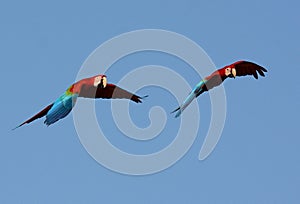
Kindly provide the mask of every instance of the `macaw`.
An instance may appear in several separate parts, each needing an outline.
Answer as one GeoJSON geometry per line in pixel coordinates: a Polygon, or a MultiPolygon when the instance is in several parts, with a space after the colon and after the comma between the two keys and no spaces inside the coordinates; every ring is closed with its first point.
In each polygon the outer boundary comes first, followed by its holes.
{"type": "Polygon", "coordinates": [[[92,77],[83,79],[73,84],[53,103],[44,108],[44,109],[29,119],[22,123],[13,129],[18,128],[35,120],[44,116],[46,116],[44,123],[48,126],[67,116],[71,111],[75,104],[78,97],[91,98],[93,99],[100,98],[110,99],[121,98],[129,99],[137,103],[142,103],[141,98],[142,99],[148,96],[141,97],[127,91],[113,84],[108,84],[106,75],[97,75],[92,77]]]}
{"type": "Polygon", "coordinates": [[[252,62],[244,61],[238,61],[234,63],[226,66],[214,72],[209,76],[206,77],[197,84],[193,89],[188,96],[184,101],[178,108],[171,112],[171,113],[175,113],[176,111],[175,117],[179,117],[180,115],[183,111],[193,100],[204,92],[205,92],[215,87],[220,85],[223,81],[229,77],[230,78],[234,78],[237,76],[241,76],[252,75],[255,77],[254,78],[258,79],[258,75],[257,72],[262,76],[264,77],[266,75],[263,73],[268,71],[263,67],[252,62]]]}

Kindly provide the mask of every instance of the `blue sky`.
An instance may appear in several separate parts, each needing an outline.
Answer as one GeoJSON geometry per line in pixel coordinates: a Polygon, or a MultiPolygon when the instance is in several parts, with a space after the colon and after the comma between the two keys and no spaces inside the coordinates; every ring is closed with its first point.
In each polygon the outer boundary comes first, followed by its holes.
{"type": "MultiPolygon", "coordinates": [[[[300,186],[299,127],[300,87],[298,77],[300,73],[298,62],[300,50],[299,1],[198,1],[194,0],[182,1],[154,1],[149,2],[135,1],[88,1],[84,2],[62,1],[43,2],[37,1],[11,1],[2,2],[0,8],[1,31],[0,36],[2,100],[1,104],[0,181],[0,203],[261,203],[299,203],[300,199],[299,190],[300,186]],[[225,86],[227,101],[227,117],[222,137],[213,153],[205,161],[199,161],[197,157],[208,127],[210,118],[210,101],[207,93],[198,99],[201,116],[201,124],[196,140],[185,156],[170,168],[162,172],[146,176],[135,176],[123,175],[109,170],[97,163],[86,151],[78,139],[71,115],[48,128],[40,120],[15,131],[11,129],[56,99],[74,81],[81,66],[90,53],[102,43],[111,38],[122,33],[144,28],[165,29],[184,35],[199,44],[211,58],[218,68],[240,59],[246,59],[259,63],[268,69],[267,77],[258,80],[248,77],[226,81],[225,86]]],[[[109,133],[108,139],[115,145],[124,150],[135,153],[155,152],[171,142],[173,133],[178,127],[178,122],[169,115],[166,128],[158,138],[147,143],[129,140],[116,128],[107,109],[110,105],[109,101],[97,100],[96,105],[98,118],[109,133]]],[[[192,87],[199,81],[187,64],[175,58],[150,52],[133,54],[117,62],[108,71],[109,81],[115,83],[135,67],[152,64],[164,65],[183,75],[192,87]]],[[[145,126],[150,122],[145,115],[153,105],[161,105],[168,113],[177,106],[176,100],[166,91],[152,86],[138,91],[141,95],[145,93],[151,95],[143,104],[130,106],[134,119],[138,125],[145,126]]]]}

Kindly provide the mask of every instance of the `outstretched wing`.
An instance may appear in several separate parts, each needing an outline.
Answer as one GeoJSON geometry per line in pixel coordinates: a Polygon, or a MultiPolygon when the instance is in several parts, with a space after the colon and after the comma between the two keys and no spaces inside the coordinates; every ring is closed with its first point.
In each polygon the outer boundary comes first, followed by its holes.
{"type": "MultiPolygon", "coordinates": [[[[97,98],[114,99],[118,98],[121,99],[129,99],[137,103],[141,103],[142,102],[141,99],[148,96],[141,97],[125,90],[113,84],[107,84],[105,88],[96,87],[98,88],[95,90],[90,90],[91,94],[88,94],[88,97],[91,98],[97,98]],[[93,95],[95,97],[89,97],[93,95]]],[[[80,93],[79,96],[83,97],[87,97],[87,94],[85,93],[80,93]]]]}
{"type": "Polygon", "coordinates": [[[253,75],[257,80],[258,78],[258,74],[256,73],[259,73],[259,75],[264,77],[266,75],[263,73],[268,71],[263,67],[259,65],[252,62],[244,61],[239,61],[234,64],[234,66],[236,70],[236,76],[240,76],[253,75]]]}
{"type": "Polygon", "coordinates": [[[144,97],[141,97],[125,90],[113,84],[106,84],[108,85],[104,88],[98,88],[96,94],[96,98],[109,98],[115,99],[117,98],[121,99],[122,98],[129,99],[137,103],[141,103],[142,101],[140,100],[144,97]]]}

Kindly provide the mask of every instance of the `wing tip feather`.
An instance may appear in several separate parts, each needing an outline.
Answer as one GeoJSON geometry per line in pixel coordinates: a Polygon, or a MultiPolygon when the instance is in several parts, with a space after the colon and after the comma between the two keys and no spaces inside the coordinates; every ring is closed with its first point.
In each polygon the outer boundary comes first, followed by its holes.
{"type": "Polygon", "coordinates": [[[148,95],[147,95],[140,97],[142,96],[133,95],[131,99],[132,100],[137,103],[142,103],[143,101],[142,100],[150,96],[148,95]]]}

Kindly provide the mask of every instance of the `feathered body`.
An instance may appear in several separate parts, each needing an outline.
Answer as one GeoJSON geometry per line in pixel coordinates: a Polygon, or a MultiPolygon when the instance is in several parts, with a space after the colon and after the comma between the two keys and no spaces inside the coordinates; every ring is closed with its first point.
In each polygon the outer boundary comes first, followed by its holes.
{"type": "Polygon", "coordinates": [[[258,79],[258,74],[264,77],[264,72],[268,71],[263,67],[252,62],[244,61],[238,61],[230,65],[228,65],[214,72],[210,75],[206,77],[197,84],[193,89],[188,96],[180,106],[172,112],[172,113],[176,112],[175,117],[176,117],[180,116],[183,111],[193,100],[204,92],[205,92],[215,87],[220,85],[225,79],[230,78],[234,78],[237,76],[241,76],[252,75],[255,77],[254,78],[258,79]]]}
{"type": "Polygon", "coordinates": [[[83,79],[73,84],[58,98],[57,98],[55,102],[51,104],[46,107],[41,111],[15,128],[21,127],[22,125],[27,124],[39,118],[46,116],[44,123],[48,126],[67,116],[71,111],[76,103],[77,98],[80,97],[96,99],[97,98],[104,98],[108,99],[113,98],[124,98],[129,99],[137,103],[141,103],[142,97],[138,96],[123,89],[113,84],[107,84],[107,79],[105,75],[97,75],[92,77],[83,79]]]}

